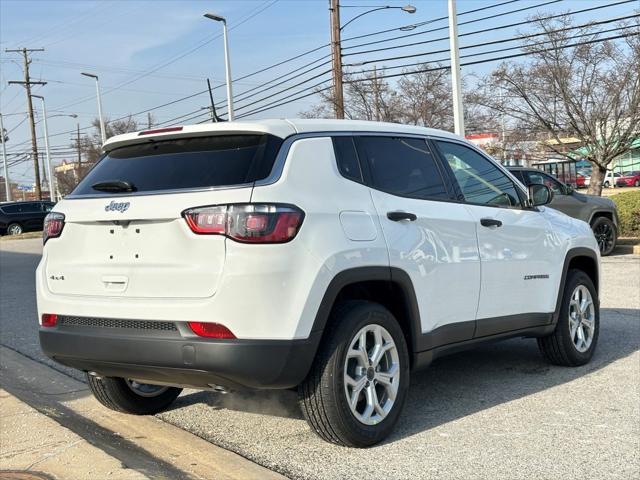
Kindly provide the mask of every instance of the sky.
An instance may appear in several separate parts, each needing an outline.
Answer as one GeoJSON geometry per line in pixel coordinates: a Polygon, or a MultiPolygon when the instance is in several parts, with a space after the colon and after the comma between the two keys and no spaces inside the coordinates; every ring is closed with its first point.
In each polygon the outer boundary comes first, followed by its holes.
{"type": "MultiPolygon", "coordinates": [[[[81,71],[99,75],[103,98],[104,116],[109,120],[140,112],[135,118],[146,127],[148,109],[155,108],[151,113],[156,124],[193,123],[205,119],[209,100],[206,93],[169,103],[206,90],[206,78],[211,78],[218,113],[225,113],[224,58],[221,24],[204,18],[203,13],[212,12],[227,18],[236,116],[246,115],[246,119],[295,117],[319,101],[315,94],[281,106],[277,104],[314,92],[313,86],[329,86],[328,62],[330,34],[328,0],[0,0],[0,111],[10,138],[7,143],[11,181],[31,183],[34,169],[24,156],[30,149],[25,90],[19,85],[8,85],[9,80],[24,80],[21,54],[4,52],[16,48],[45,48],[44,52],[32,52],[31,79],[48,83],[34,88],[33,94],[45,95],[53,163],[75,158],[69,148],[78,123],[84,134],[97,114],[94,80],[80,75],[81,71]],[[241,79],[250,74],[315,49],[297,59],[241,79]],[[289,78],[310,70],[297,78],[289,78]]],[[[341,24],[377,6],[415,5],[417,12],[411,15],[397,8],[372,12],[351,23],[342,31],[344,64],[380,60],[370,64],[345,67],[352,70],[389,67],[422,61],[438,61],[448,65],[447,0],[341,0],[341,24]],[[391,57],[419,53],[428,55],[406,59],[387,60],[391,57]],[[353,55],[357,52],[390,47],[389,49],[353,55]],[[411,30],[398,28],[415,24],[423,24],[411,30]],[[384,42],[360,47],[356,45],[384,40],[384,42]],[[400,46],[423,41],[430,43],[411,46],[400,46]],[[369,34],[392,29],[396,30],[374,35],[369,34]],[[399,35],[410,37],[388,40],[399,35]]],[[[572,16],[578,24],[631,15],[640,7],[640,0],[612,6],[618,0],[457,0],[461,55],[473,55],[467,61],[497,57],[518,51],[476,55],[488,49],[514,47],[516,42],[472,48],[476,44],[532,32],[525,20],[536,12],[548,15],[602,7],[572,16]],[[519,25],[478,33],[472,33],[515,23],[519,25]]],[[[463,76],[487,74],[499,61],[462,67],[463,76]]],[[[42,137],[41,106],[35,100],[37,135],[42,137]]],[[[38,139],[40,153],[44,150],[43,138],[38,139]]]]}

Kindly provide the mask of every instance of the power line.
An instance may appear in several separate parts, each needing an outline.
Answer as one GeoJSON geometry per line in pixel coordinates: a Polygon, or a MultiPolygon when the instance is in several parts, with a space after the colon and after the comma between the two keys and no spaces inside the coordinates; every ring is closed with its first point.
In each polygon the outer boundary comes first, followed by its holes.
{"type": "MultiPolygon", "coordinates": [[[[448,20],[448,16],[444,16],[422,22],[410,24],[395,28],[383,30],[366,34],[351,37],[342,39],[343,42],[354,40],[396,31],[412,30],[418,27],[445,20],[448,20]]],[[[503,2],[459,13],[458,17],[498,7],[517,2],[522,0],[508,0],[503,2]]]]}
{"type": "MultiPolygon", "coordinates": [[[[563,1],[564,0],[549,0],[538,4],[509,11],[494,15],[482,17],[479,18],[458,23],[459,26],[475,23],[487,20],[492,20],[496,18],[522,12],[528,10],[545,6],[563,1]]],[[[344,48],[344,50],[352,49],[370,45],[373,45],[417,36],[448,29],[448,26],[444,26],[433,29],[401,35],[384,39],[349,46],[344,48]]],[[[627,1],[634,1],[632,0],[624,0],[627,1]]]]}
{"type": "MultiPolygon", "coordinates": [[[[508,55],[486,59],[466,62],[461,63],[461,66],[466,66],[486,63],[504,60],[542,53],[558,49],[563,49],[612,40],[633,36],[640,35],[640,31],[631,33],[624,34],[575,43],[556,47],[508,55]]],[[[291,103],[298,100],[330,89],[331,86],[300,96],[288,100],[280,99],[284,101],[268,106],[264,106],[241,115],[237,118],[241,118],[266,111],[281,106],[291,103]]],[[[401,77],[415,74],[441,70],[448,70],[451,66],[442,66],[403,72],[389,75],[377,76],[378,80],[401,77]]],[[[345,80],[344,83],[357,83],[369,80],[368,78],[345,80]]],[[[297,95],[304,92],[309,89],[304,89],[292,95],[297,95]]],[[[417,63],[412,66],[418,66],[423,65],[423,63],[417,63]]],[[[357,72],[353,75],[359,74],[364,72],[357,72]]]]}
{"type": "MultiPolygon", "coordinates": [[[[128,85],[145,77],[149,74],[153,73],[187,56],[205,46],[221,36],[221,34],[215,34],[187,51],[179,55],[172,58],[168,61],[154,67],[150,70],[139,75],[132,79],[123,82],[109,90],[106,90],[103,95],[113,92],[124,86],[128,85]]],[[[270,0],[270,3],[264,4],[260,8],[229,28],[229,30],[233,30],[256,16],[279,1],[280,0],[270,0]]],[[[69,103],[57,108],[66,108],[94,98],[96,96],[89,96],[73,102],[69,103]]]]}
{"type": "MultiPolygon", "coordinates": [[[[461,66],[466,66],[504,60],[542,53],[554,50],[561,50],[569,48],[601,42],[640,35],[640,31],[625,34],[575,43],[571,44],[532,51],[475,61],[461,63],[461,66]]],[[[383,79],[392,78],[414,74],[440,70],[450,69],[450,66],[444,66],[410,71],[389,75],[379,76],[378,79],[383,79]]],[[[360,79],[345,81],[345,83],[356,83],[369,80],[368,79],[360,79]]],[[[411,66],[417,66],[424,65],[424,63],[416,63],[411,66]]],[[[479,56],[487,53],[479,53],[472,56],[479,56]]],[[[359,74],[367,72],[355,72],[355,75],[359,74]]],[[[512,47],[515,49],[524,47],[512,47]]]]}
{"type": "MultiPolygon", "coordinates": [[[[441,38],[405,44],[366,50],[350,53],[343,54],[343,56],[359,55],[400,48],[422,45],[439,41],[447,40],[450,37],[446,36],[441,38]]],[[[616,3],[606,4],[575,11],[541,17],[540,20],[549,20],[564,17],[611,7],[622,4],[629,3],[636,0],[623,0],[616,3]]],[[[502,29],[515,27],[530,24],[532,21],[526,20],[504,25],[464,33],[457,35],[460,37],[490,32],[502,29]]],[[[420,33],[429,33],[449,27],[443,27],[420,33]]],[[[354,48],[360,46],[364,46],[369,44],[363,44],[346,48],[354,48]]],[[[381,43],[382,41],[368,43],[381,43]]],[[[463,22],[468,24],[469,22],[463,22]]],[[[463,23],[458,24],[462,25],[463,23]]]]}
{"type": "MultiPolygon", "coordinates": [[[[640,17],[640,13],[632,15],[595,22],[553,30],[534,33],[521,36],[489,41],[460,47],[460,50],[511,42],[556,33],[564,32],[592,26],[601,25],[623,20],[640,17]]],[[[347,64],[344,66],[359,66],[374,63],[397,60],[407,58],[411,58],[449,52],[449,49],[444,49],[405,55],[368,60],[351,64],[347,64]]],[[[585,35],[610,32],[625,27],[618,27],[614,29],[595,32],[591,32],[585,35]]],[[[398,68],[402,66],[394,66],[390,67],[386,67],[386,69],[393,68],[398,68]]],[[[494,53],[501,50],[483,52],[485,53],[494,53]]],[[[434,62],[449,60],[448,59],[438,60],[434,62]]],[[[521,48],[519,47],[510,47],[513,48],[521,48]]]]}

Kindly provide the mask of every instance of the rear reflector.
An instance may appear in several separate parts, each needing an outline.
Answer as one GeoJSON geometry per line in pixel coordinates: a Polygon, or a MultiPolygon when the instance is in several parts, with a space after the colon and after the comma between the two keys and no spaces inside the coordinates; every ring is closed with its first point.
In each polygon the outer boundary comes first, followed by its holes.
{"type": "Polygon", "coordinates": [[[41,323],[43,327],[55,327],[57,324],[58,319],[58,315],[56,314],[43,314],[41,319],[41,323]]]}
{"type": "Polygon", "coordinates": [[[138,136],[157,134],[162,133],[166,133],[182,131],[183,127],[181,126],[179,127],[172,127],[157,129],[152,130],[142,131],[138,133],[138,136]]]}
{"type": "Polygon", "coordinates": [[[235,335],[226,327],[220,324],[215,323],[197,322],[188,322],[189,326],[196,335],[203,337],[213,338],[220,339],[236,339],[235,335]]]}
{"type": "Polygon", "coordinates": [[[304,213],[298,208],[292,205],[272,204],[231,204],[193,208],[184,211],[183,215],[190,229],[197,234],[224,235],[236,241],[246,243],[284,243],[293,239],[297,234],[304,218],[304,213]]]}

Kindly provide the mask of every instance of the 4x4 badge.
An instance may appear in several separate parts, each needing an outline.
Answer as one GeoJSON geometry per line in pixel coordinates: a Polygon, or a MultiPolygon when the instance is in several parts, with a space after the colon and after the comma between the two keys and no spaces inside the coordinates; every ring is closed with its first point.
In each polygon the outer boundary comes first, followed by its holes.
{"type": "Polygon", "coordinates": [[[105,206],[105,211],[109,212],[110,211],[115,211],[124,212],[129,208],[130,204],[130,202],[119,202],[111,201],[111,203],[105,206]]]}

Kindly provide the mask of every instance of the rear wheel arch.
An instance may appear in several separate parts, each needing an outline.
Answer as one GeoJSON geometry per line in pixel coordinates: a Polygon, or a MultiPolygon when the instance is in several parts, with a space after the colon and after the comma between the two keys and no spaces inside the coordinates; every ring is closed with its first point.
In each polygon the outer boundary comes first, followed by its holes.
{"type": "Polygon", "coordinates": [[[417,300],[411,279],[407,273],[399,269],[387,267],[361,267],[343,271],[337,274],[328,286],[317,313],[312,330],[324,332],[319,342],[323,341],[333,310],[341,304],[353,300],[363,300],[379,304],[388,309],[395,317],[403,331],[411,358],[416,349],[416,344],[421,333],[420,319],[417,300]]]}

